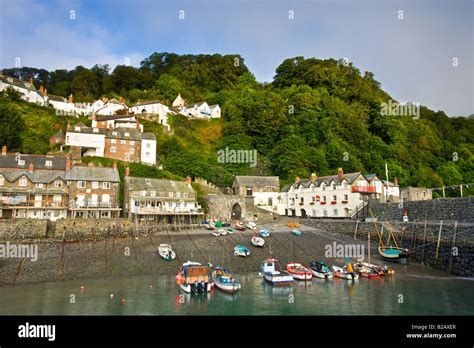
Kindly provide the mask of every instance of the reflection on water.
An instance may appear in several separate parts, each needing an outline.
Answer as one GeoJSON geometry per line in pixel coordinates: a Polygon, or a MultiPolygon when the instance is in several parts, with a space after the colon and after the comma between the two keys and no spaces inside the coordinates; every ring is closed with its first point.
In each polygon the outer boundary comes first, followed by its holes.
{"type": "Polygon", "coordinates": [[[379,314],[410,315],[440,315],[444,314],[459,315],[474,315],[474,282],[470,279],[443,277],[427,277],[402,274],[380,279],[351,281],[335,278],[330,280],[316,279],[309,282],[297,281],[288,286],[276,286],[266,283],[256,274],[245,274],[238,277],[243,289],[234,294],[224,293],[216,289],[209,294],[193,295],[182,292],[176,284],[173,276],[144,276],[71,281],[14,287],[0,287],[0,314],[83,315],[100,314],[123,315],[296,315],[375,315],[379,314]],[[403,295],[403,303],[399,303],[399,295],[403,295]]]}

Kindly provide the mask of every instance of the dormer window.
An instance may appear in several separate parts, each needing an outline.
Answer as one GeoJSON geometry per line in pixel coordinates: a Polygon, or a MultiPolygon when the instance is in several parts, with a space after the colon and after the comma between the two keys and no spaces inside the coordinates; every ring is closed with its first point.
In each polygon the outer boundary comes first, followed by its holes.
{"type": "Polygon", "coordinates": [[[129,137],[130,135],[131,134],[127,132],[123,134],[125,135],[123,136],[129,137]]]}
{"type": "Polygon", "coordinates": [[[119,134],[115,131],[111,133],[113,134],[112,135],[116,136],[119,134]]]}
{"type": "Polygon", "coordinates": [[[99,129],[97,128],[93,128],[93,132],[95,133],[99,133],[99,129]]]}
{"type": "Polygon", "coordinates": [[[81,128],[78,126],[75,127],[75,131],[76,131],[80,132],[81,128]]]}
{"type": "Polygon", "coordinates": [[[45,165],[45,166],[50,167],[52,166],[52,161],[51,160],[46,160],[45,165]]]}
{"type": "Polygon", "coordinates": [[[27,179],[25,178],[21,178],[19,181],[19,186],[22,187],[26,187],[27,185],[27,179]]]}
{"type": "Polygon", "coordinates": [[[20,160],[22,159],[18,160],[18,165],[21,166],[25,165],[25,160],[20,160]]]}

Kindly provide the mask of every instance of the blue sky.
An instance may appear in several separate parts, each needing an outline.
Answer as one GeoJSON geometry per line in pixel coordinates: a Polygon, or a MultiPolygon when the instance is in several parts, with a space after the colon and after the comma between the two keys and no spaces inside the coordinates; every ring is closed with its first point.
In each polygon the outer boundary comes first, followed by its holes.
{"type": "Polygon", "coordinates": [[[314,0],[310,1],[292,0],[243,0],[235,1],[213,0],[175,1],[145,0],[114,0],[64,1],[0,0],[0,68],[13,67],[18,57],[22,66],[31,66],[51,70],[63,68],[71,69],[78,65],[89,67],[97,63],[108,64],[112,67],[127,62],[136,66],[153,52],[241,54],[259,81],[271,81],[279,64],[286,58],[297,56],[324,58],[346,58],[362,71],[372,71],[384,89],[396,99],[403,102],[418,102],[436,110],[443,110],[449,115],[468,115],[474,113],[474,40],[473,36],[474,6],[472,0],[413,0],[409,1],[371,0],[314,0]],[[295,18],[289,19],[289,11],[293,11],[295,18]],[[179,18],[180,10],[184,11],[184,19],[179,18]],[[458,67],[453,66],[454,57],[458,62],[458,67]],[[403,11],[403,19],[399,19],[399,11],[403,11]]]}

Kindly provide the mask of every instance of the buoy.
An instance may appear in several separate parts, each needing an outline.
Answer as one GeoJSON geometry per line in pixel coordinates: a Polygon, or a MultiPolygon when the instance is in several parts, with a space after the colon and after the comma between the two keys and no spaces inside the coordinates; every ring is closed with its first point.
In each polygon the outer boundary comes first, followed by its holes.
{"type": "Polygon", "coordinates": [[[111,300],[113,297],[114,299],[114,294],[112,292],[110,295],[111,300]]]}
{"type": "Polygon", "coordinates": [[[126,300],[127,299],[122,299],[121,302],[123,305],[127,303],[126,300]]]}
{"type": "Polygon", "coordinates": [[[84,291],[85,288],[83,287],[85,286],[81,286],[80,289],[81,292],[84,291]]]}

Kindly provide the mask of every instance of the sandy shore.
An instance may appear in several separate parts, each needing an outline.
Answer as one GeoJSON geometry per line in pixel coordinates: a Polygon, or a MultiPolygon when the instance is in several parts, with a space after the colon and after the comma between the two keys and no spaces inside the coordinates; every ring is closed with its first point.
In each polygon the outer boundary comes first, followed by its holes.
{"type": "MultiPolygon", "coordinates": [[[[301,225],[302,236],[293,236],[285,223],[275,224],[258,225],[258,228],[266,228],[272,231],[263,248],[253,247],[250,242],[253,233],[248,230],[243,232],[237,231],[234,234],[215,238],[205,229],[186,230],[178,232],[162,232],[152,235],[143,235],[136,237],[106,239],[102,241],[66,243],[45,241],[38,244],[38,260],[33,262],[28,259],[11,258],[0,260],[0,285],[14,285],[55,281],[117,276],[158,274],[175,275],[181,263],[190,260],[204,263],[209,261],[214,265],[222,265],[236,273],[258,272],[260,264],[264,259],[272,256],[284,263],[294,261],[306,264],[313,260],[323,260],[329,264],[341,265],[345,262],[343,258],[325,258],[325,249],[328,244],[358,244],[366,246],[366,242],[352,239],[349,235],[330,233],[301,225]],[[157,248],[160,243],[171,244],[178,255],[174,261],[165,261],[158,256],[157,248]],[[233,248],[238,244],[243,245],[250,249],[252,254],[246,258],[233,256],[233,248]]],[[[407,265],[389,264],[398,272],[422,274],[438,274],[449,276],[444,272],[436,271],[408,261],[407,265]]],[[[384,263],[377,252],[376,245],[371,245],[372,263],[384,263]]]]}

